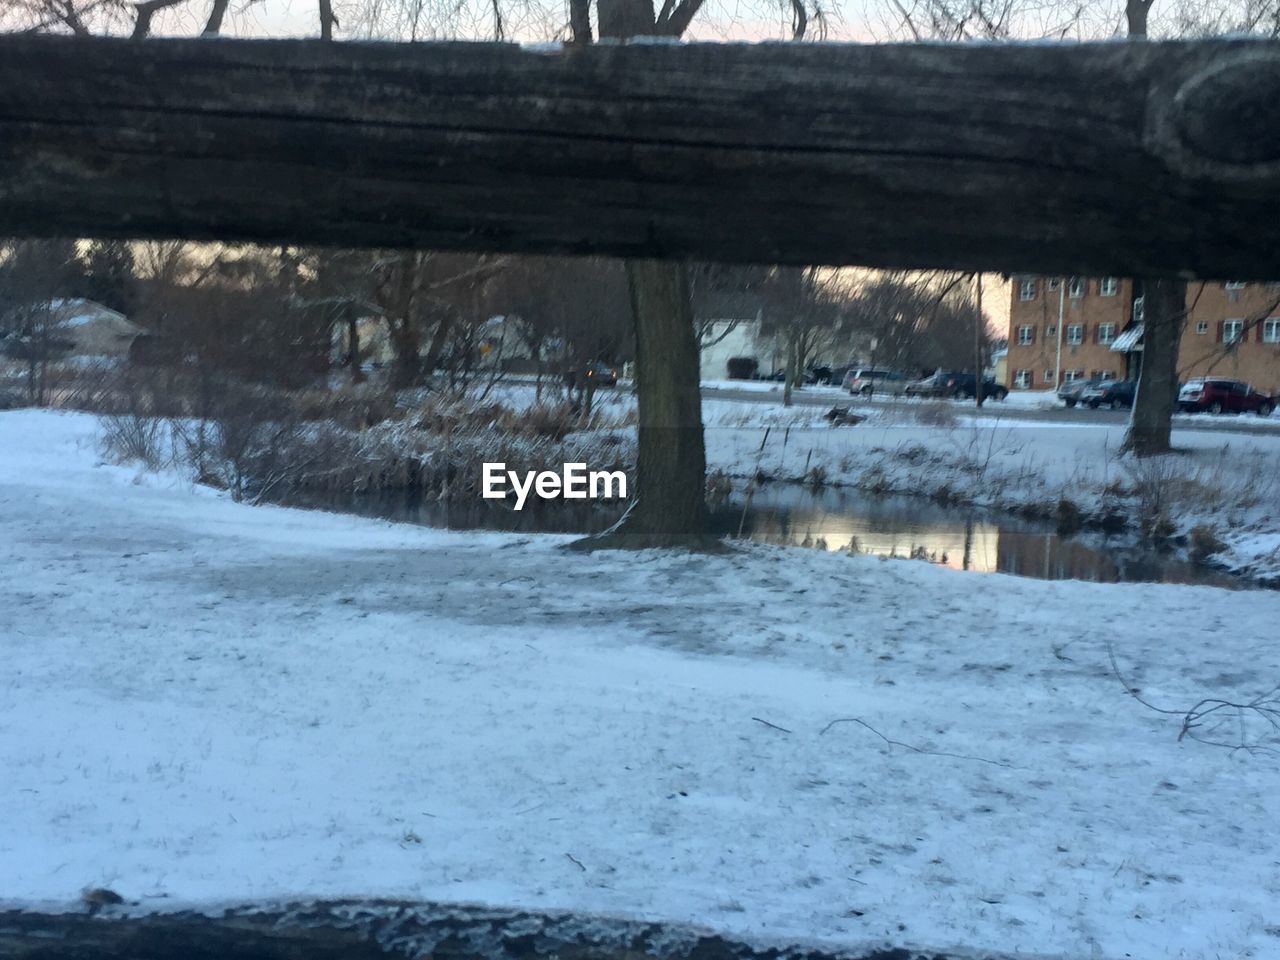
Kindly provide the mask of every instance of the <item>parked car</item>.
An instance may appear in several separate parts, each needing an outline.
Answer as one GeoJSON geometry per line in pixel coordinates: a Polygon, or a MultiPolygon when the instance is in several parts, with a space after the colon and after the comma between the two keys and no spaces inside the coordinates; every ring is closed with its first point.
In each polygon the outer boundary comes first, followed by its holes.
{"type": "Polygon", "coordinates": [[[585,373],[586,379],[594,381],[597,387],[616,387],[618,380],[618,370],[598,361],[589,365],[585,373]]]}
{"type": "Polygon", "coordinates": [[[618,378],[617,370],[599,361],[587,363],[580,371],[573,368],[568,369],[565,374],[565,384],[573,390],[591,383],[597,388],[604,387],[616,387],[618,378]]]}
{"type": "Polygon", "coordinates": [[[1133,407],[1136,390],[1136,381],[1128,380],[1103,380],[1088,386],[1079,394],[1079,401],[1092,409],[1107,406],[1114,410],[1123,407],[1133,407]]]}
{"type": "Polygon", "coordinates": [[[1180,388],[1178,398],[1178,409],[1185,412],[1207,412],[1213,414],[1254,412],[1261,416],[1270,416],[1275,408],[1275,398],[1254,390],[1244,381],[1221,378],[1197,378],[1188,381],[1180,388]]]}
{"type": "Polygon", "coordinates": [[[1063,382],[1057,390],[1057,397],[1068,407],[1074,407],[1080,401],[1081,395],[1084,391],[1093,387],[1102,382],[1103,378],[1095,376],[1087,379],[1079,379],[1063,382]]]}
{"type": "MultiPolygon", "coordinates": [[[[920,397],[947,397],[959,399],[973,399],[976,394],[977,377],[973,372],[940,370],[926,378],[907,384],[904,389],[905,395],[920,397]]],[[[991,378],[983,378],[984,399],[1002,400],[1007,398],[1008,389],[991,378]]]]}
{"type": "Polygon", "coordinates": [[[805,383],[813,385],[816,384],[831,384],[833,372],[830,366],[823,366],[816,366],[808,368],[805,373],[805,383]]]}
{"type": "Polygon", "coordinates": [[[853,368],[846,372],[841,387],[853,395],[866,396],[876,394],[898,396],[903,393],[908,382],[905,374],[898,371],[872,368],[853,368]]]}

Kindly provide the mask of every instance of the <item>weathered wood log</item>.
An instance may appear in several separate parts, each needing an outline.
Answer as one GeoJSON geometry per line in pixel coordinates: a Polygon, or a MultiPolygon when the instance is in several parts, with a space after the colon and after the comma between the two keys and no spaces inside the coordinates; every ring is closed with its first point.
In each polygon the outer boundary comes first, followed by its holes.
{"type": "Polygon", "coordinates": [[[570,253],[741,261],[1022,270],[1066,274],[1268,279],[1280,276],[1280,42],[1241,39],[1163,43],[957,45],[641,44],[532,49],[500,44],[367,44],[308,41],[155,40],[0,36],[0,234],[156,237],[570,253]]]}
{"type": "Polygon", "coordinates": [[[327,902],[235,908],[217,914],[185,912],[129,916],[127,907],[112,908],[97,915],[0,912],[0,958],[7,960],[384,960],[388,957],[440,960],[800,960],[1000,960],[1000,955],[984,952],[943,951],[874,946],[828,951],[810,947],[755,946],[691,927],[568,914],[535,913],[482,907],[376,900],[327,902]]]}

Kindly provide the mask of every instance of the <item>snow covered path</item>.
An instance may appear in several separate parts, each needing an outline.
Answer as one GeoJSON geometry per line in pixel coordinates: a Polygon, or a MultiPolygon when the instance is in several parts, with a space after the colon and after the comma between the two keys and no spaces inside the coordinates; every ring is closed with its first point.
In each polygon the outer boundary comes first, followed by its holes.
{"type": "Polygon", "coordinates": [[[1178,718],[1153,714],[1126,697],[1111,674],[1104,641],[1111,639],[1130,678],[1153,703],[1186,708],[1203,696],[1247,697],[1280,681],[1280,594],[1188,587],[1047,582],[957,573],[923,563],[754,546],[723,557],[564,553],[561,538],[447,533],[317,513],[234,504],[210,492],[96,463],[93,418],[24,411],[0,414],[0,899],[25,903],[72,902],[84,885],[109,886],[150,906],[299,895],[385,895],[586,910],[701,923],[732,933],[836,942],[884,941],[1081,957],[1270,957],[1280,951],[1280,864],[1273,838],[1280,806],[1280,758],[1177,741],[1178,718]]]}

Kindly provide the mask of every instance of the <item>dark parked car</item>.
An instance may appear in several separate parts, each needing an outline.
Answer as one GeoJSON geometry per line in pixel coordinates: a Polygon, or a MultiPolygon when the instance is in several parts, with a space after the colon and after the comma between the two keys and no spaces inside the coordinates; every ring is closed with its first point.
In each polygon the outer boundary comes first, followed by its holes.
{"type": "Polygon", "coordinates": [[[1107,406],[1114,410],[1123,407],[1133,407],[1136,390],[1136,381],[1128,380],[1106,380],[1089,385],[1080,393],[1079,401],[1092,409],[1107,406]]]}
{"type": "Polygon", "coordinates": [[[600,362],[589,365],[585,373],[586,379],[593,381],[597,387],[616,387],[618,379],[618,373],[616,369],[600,362]]]}
{"type": "MultiPolygon", "coordinates": [[[[975,398],[977,379],[974,373],[961,371],[945,371],[939,370],[931,376],[907,385],[904,392],[909,396],[934,397],[949,397],[959,399],[970,399],[975,398]]],[[[1007,398],[1008,389],[991,378],[983,378],[983,394],[986,399],[1002,400],[1007,398]]]]}
{"type": "Polygon", "coordinates": [[[599,361],[586,364],[580,371],[570,368],[565,374],[565,383],[572,389],[584,387],[589,383],[593,384],[595,388],[606,387],[615,387],[617,383],[617,370],[599,361]]]}
{"type": "Polygon", "coordinates": [[[1178,408],[1185,412],[1206,412],[1214,414],[1254,412],[1261,416],[1270,416],[1275,408],[1275,400],[1270,396],[1256,391],[1247,383],[1237,380],[1221,378],[1198,378],[1187,381],[1181,388],[1178,397],[1178,408]]]}
{"type": "Polygon", "coordinates": [[[1057,397],[1064,402],[1067,407],[1073,407],[1080,401],[1081,395],[1084,391],[1092,388],[1102,382],[1103,377],[1091,377],[1087,379],[1079,379],[1063,382],[1057,390],[1057,397]]]}
{"type": "Polygon", "coordinates": [[[805,384],[830,384],[832,380],[833,374],[832,368],[826,365],[811,367],[806,370],[805,379],[805,384]]]}

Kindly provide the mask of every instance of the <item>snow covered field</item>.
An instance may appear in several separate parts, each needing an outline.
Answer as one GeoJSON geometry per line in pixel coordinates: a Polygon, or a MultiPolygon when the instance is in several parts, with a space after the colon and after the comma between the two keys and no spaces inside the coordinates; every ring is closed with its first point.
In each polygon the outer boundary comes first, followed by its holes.
{"type": "MultiPolygon", "coordinates": [[[[1280,594],[1154,585],[1107,585],[960,574],[923,563],[754,546],[716,557],[563,553],[560,537],[446,533],[340,516],[234,504],[208,490],[98,462],[93,417],[23,411],[0,414],[0,634],[5,660],[0,702],[0,896],[12,903],[71,904],[83,886],[108,886],[149,908],[288,896],[387,895],[578,909],[700,923],[732,933],[841,943],[896,942],[1080,958],[1275,957],[1280,948],[1280,866],[1273,843],[1280,783],[1277,755],[1178,741],[1179,717],[1153,713],[1124,694],[1108,663],[1108,639],[1129,679],[1155,705],[1185,709],[1204,696],[1248,698],[1280,682],[1280,594]]],[[[1265,745],[1268,731],[1250,725],[1245,738],[1265,745]]]]}

